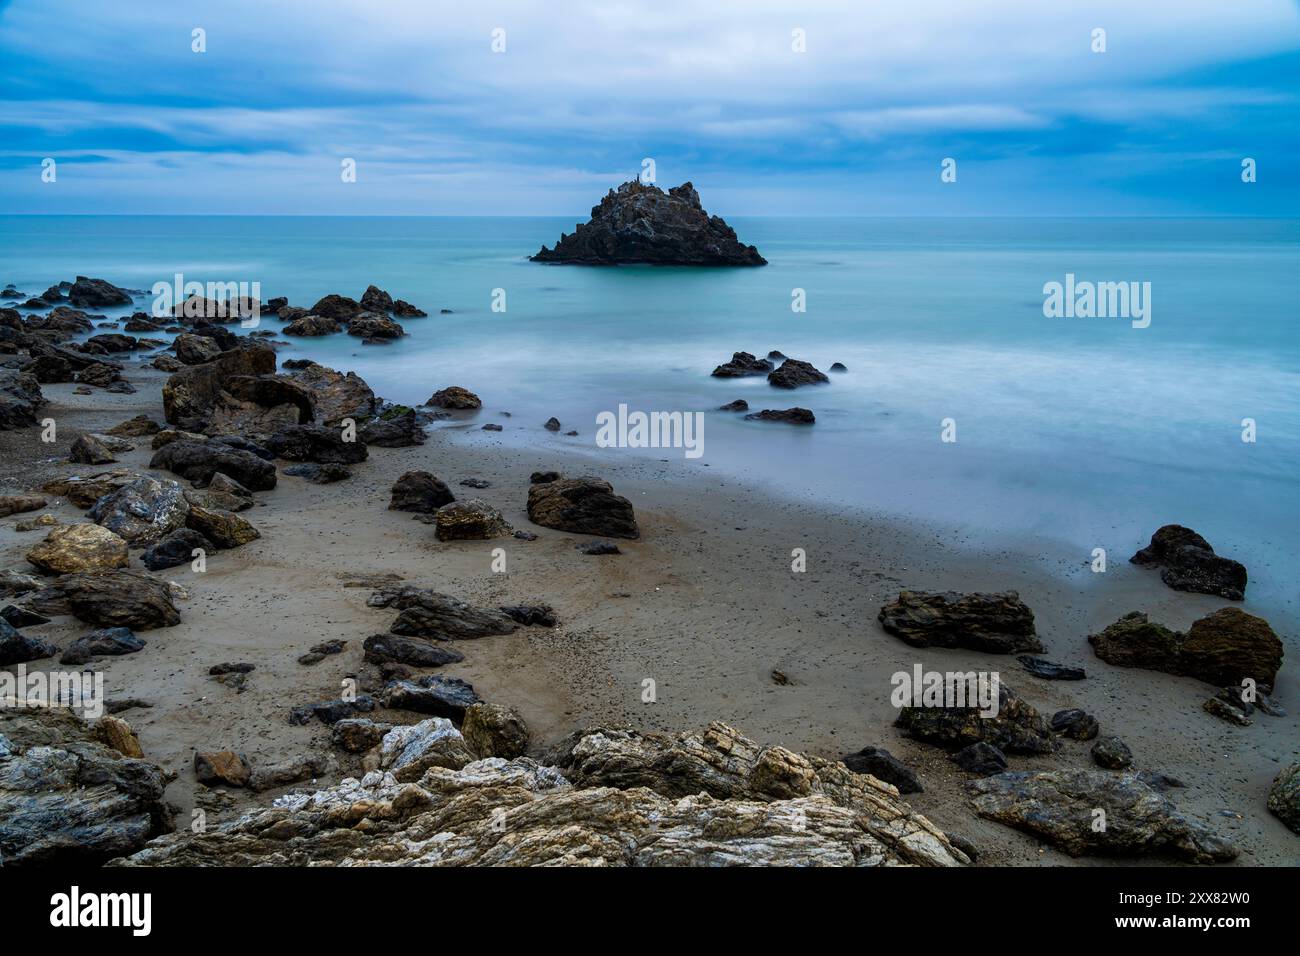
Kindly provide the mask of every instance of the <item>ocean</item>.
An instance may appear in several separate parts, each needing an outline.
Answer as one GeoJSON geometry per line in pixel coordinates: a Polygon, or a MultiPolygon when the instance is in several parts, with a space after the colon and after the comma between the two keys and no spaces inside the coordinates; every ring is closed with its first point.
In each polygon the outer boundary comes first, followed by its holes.
{"type": "Polygon", "coordinates": [[[1247,608],[1295,622],[1300,538],[1300,304],[1300,220],[1088,219],[731,219],[742,241],[756,244],[771,264],[759,269],[598,268],[533,264],[526,258],[579,220],[543,218],[0,217],[0,280],[32,294],[79,273],[144,290],[181,272],[187,281],[260,282],[263,298],[282,295],[304,308],[331,291],[357,298],[372,283],[429,311],[429,318],[402,320],[409,336],[384,348],[344,336],[295,340],[279,357],[306,357],[362,375],[385,399],[415,405],[446,384],[464,385],[485,399],[479,421],[503,424],[502,433],[459,430],[456,440],[530,446],[576,442],[598,455],[644,454],[845,509],[920,521],[960,544],[985,548],[1026,537],[1049,543],[1051,559],[1078,568],[1100,547],[1121,562],[1166,522],[1190,525],[1251,571],[1247,608]],[[704,412],[703,455],[689,459],[681,449],[596,448],[598,414],[628,410],[704,412]],[[1071,282],[1149,282],[1149,326],[1123,318],[1044,316],[1044,285],[1071,282]],[[772,348],[818,366],[847,365],[828,385],[782,392],[760,378],[719,380],[708,373],[740,349],[764,356],[772,348]],[[750,421],[715,408],[740,397],[754,409],[807,406],[818,420],[811,428],[750,421]],[[579,436],[556,435],[540,427],[552,415],[579,436]]]}

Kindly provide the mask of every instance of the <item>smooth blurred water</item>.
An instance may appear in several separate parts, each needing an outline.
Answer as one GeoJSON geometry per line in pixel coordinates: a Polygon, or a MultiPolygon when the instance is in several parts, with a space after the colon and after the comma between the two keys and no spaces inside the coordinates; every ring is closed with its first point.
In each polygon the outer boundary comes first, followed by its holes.
{"type": "Polygon", "coordinates": [[[297,341],[280,358],[302,355],[361,374],[387,399],[415,404],[447,384],[461,384],[484,396],[483,420],[503,423],[502,434],[470,432],[460,440],[594,446],[596,413],[625,403],[635,410],[706,411],[705,456],[688,462],[677,449],[642,452],[684,468],[704,467],[853,508],[920,517],[985,544],[1001,535],[1039,534],[1077,549],[1080,563],[1099,545],[1120,561],[1161,523],[1187,523],[1251,569],[1251,600],[1294,612],[1300,525],[1300,337],[1297,333],[1300,224],[1297,220],[769,219],[732,221],[743,241],[755,243],[771,263],[762,269],[594,268],[532,264],[525,257],[575,224],[560,219],[0,217],[0,280],[34,293],[77,272],[144,289],[179,272],[198,281],[261,281],[263,298],[282,294],[303,307],[330,291],[357,297],[371,282],[428,310],[430,318],[404,321],[409,337],[389,347],[366,347],[346,336],[297,341]],[[1142,330],[1121,319],[1048,319],[1042,314],[1043,285],[1070,273],[1082,280],[1151,282],[1152,323],[1142,330]],[[826,368],[836,360],[850,367],[830,385],[790,392],[773,389],[762,379],[718,380],[707,373],[738,349],[764,355],[772,348],[826,368]],[[818,418],[812,429],[761,423],[711,410],[737,397],[757,408],[811,407],[818,418]],[[581,435],[567,439],[539,429],[551,414],[581,435]],[[939,441],[943,418],[956,419],[957,443],[939,441]],[[1257,420],[1258,442],[1242,443],[1241,421],[1257,420]],[[807,313],[791,312],[794,288],[806,290],[807,313]],[[506,312],[491,311],[493,289],[505,289],[506,312]]]}

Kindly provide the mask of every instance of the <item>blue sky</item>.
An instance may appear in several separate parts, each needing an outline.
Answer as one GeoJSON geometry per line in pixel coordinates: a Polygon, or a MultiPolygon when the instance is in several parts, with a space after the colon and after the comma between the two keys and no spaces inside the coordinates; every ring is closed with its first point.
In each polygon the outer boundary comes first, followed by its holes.
{"type": "Polygon", "coordinates": [[[660,185],[693,179],[711,211],[726,215],[1300,215],[1300,7],[1295,0],[997,0],[862,0],[808,4],[763,2],[403,2],[399,0],[227,0],[192,3],[0,0],[0,213],[573,215],[584,213],[608,187],[635,176],[646,156],[654,159],[660,185]],[[1241,183],[1242,157],[1258,161],[1258,183],[1241,183]],[[940,183],[940,163],[957,159],[957,183],[940,183]],[[57,182],[41,182],[41,161],[57,161],[57,182]],[[357,162],[357,182],[340,181],[345,157],[357,162]],[[191,51],[193,29],[206,30],[206,53],[191,51]],[[1106,30],[1106,53],[1092,52],[1094,28],[1106,30]],[[496,28],[504,29],[505,52],[491,50],[496,28]],[[794,30],[804,30],[806,53],[793,50],[794,30]]]}

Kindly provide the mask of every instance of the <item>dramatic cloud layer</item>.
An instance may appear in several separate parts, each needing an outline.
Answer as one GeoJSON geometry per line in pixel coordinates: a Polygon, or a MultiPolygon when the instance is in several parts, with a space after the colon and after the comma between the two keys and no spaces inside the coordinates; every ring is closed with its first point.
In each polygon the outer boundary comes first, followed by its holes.
{"type": "Polygon", "coordinates": [[[1294,0],[1179,0],[969,3],[964,0],[884,0],[820,3],[815,10],[757,0],[707,3],[515,2],[464,4],[362,0],[240,0],[174,5],[127,0],[98,4],[60,0],[0,0],[0,200],[8,212],[474,214],[581,214],[606,187],[633,176],[651,156],[662,184],[692,178],[721,214],[1014,215],[1299,215],[1297,77],[1300,73],[1300,13],[1294,0]],[[941,185],[938,170],[945,156],[958,160],[958,183],[941,185]],[[1242,187],[1241,158],[1257,159],[1260,182],[1242,187]],[[58,161],[58,183],[40,181],[44,157],[58,161]],[[340,182],[342,159],[357,160],[357,183],[340,182]],[[206,53],[191,52],[193,29],[206,30],[206,53]],[[1106,30],[1106,53],[1092,52],[1095,28],[1106,30]],[[491,49],[496,29],[504,29],[505,53],[491,49]],[[795,30],[806,35],[806,53],[793,50],[795,30]]]}

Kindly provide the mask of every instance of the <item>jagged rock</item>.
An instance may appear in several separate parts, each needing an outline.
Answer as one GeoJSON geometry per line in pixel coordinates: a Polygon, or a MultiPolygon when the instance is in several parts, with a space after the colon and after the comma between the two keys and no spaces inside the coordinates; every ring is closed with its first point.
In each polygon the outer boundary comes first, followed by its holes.
{"type": "Polygon", "coordinates": [[[392,488],[389,509],[427,514],[433,514],[440,508],[455,501],[455,497],[446,484],[427,471],[409,471],[402,474],[392,488]]]}
{"type": "MultiPolygon", "coordinates": [[[[427,317],[428,313],[408,302],[401,299],[395,299],[391,309],[396,316],[414,318],[427,317]]],[[[444,314],[451,312],[445,309],[441,311],[444,314]]]]}
{"type": "Polygon", "coordinates": [[[349,320],[346,334],[367,339],[396,339],[404,336],[405,332],[401,325],[387,316],[377,313],[363,313],[349,320]]]}
{"type": "Polygon", "coordinates": [[[923,792],[923,787],[916,773],[883,748],[874,746],[868,746],[855,753],[844,756],[841,761],[849,770],[859,774],[869,774],[895,787],[902,794],[923,792]]]}
{"type": "Polygon", "coordinates": [[[390,604],[401,612],[389,630],[398,635],[434,638],[441,640],[472,639],[488,636],[513,633],[519,626],[518,622],[502,610],[476,607],[446,595],[420,588],[407,587],[401,589],[390,604]]]}
{"type": "Polygon", "coordinates": [[[1099,734],[1100,728],[1098,720],[1093,716],[1080,709],[1074,708],[1055,712],[1050,719],[1049,725],[1054,732],[1071,739],[1083,741],[1094,739],[1099,734]]]}
{"type": "Polygon", "coordinates": [[[1226,701],[1216,696],[1205,701],[1202,706],[1206,712],[1228,722],[1244,727],[1251,726],[1253,722],[1248,715],[1246,710],[1234,702],[1226,701]]]}
{"type": "Polygon", "coordinates": [[[67,293],[70,304],[79,308],[104,308],[132,304],[132,298],[126,291],[104,280],[78,276],[67,293]]]}
{"type": "Polygon", "coordinates": [[[1046,680],[1082,680],[1086,678],[1086,674],[1083,668],[1073,667],[1056,663],[1028,655],[1021,655],[1016,658],[1024,667],[1028,673],[1046,680]]]}
{"type": "Polygon", "coordinates": [[[64,574],[48,586],[28,596],[24,602],[31,610],[44,614],[72,614],[80,620],[98,627],[126,627],[136,631],[172,626],[180,622],[180,616],[174,604],[171,590],[166,584],[138,571],[128,570],[64,574]]]}
{"type": "Polygon", "coordinates": [[[192,490],[186,494],[191,504],[197,504],[210,509],[237,512],[246,510],[254,506],[255,502],[253,492],[223,473],[215,472],[204,490],[192,490]]]}
{"type": "Polygon", "coordinates": [[[142,547],[153,543],[172,531],[184,525],[190,509],[183,487],[175,481],[160,480],[145,476],[138,478],[99,499],[87,514],[90,519],[124,539],[131,547],[142,547]]]}
{"type": "Polygon", "coordinates": [[[52,644],[39,638],[21,634],[17,629],[6,620],[0,619],[0,668],[51,657],[58,652],[58,648],[52,644]]]}
{"type": "Polygon", "coordinates": [[[368,445],[391,448],[410,447],[424,444],[426,437],[425,431],[413,409],[408,409],[401,413],[369,422],[360,430],[360,440],[368,445]]]}
{"type": "Polygon", "coordinates": [[[786,359],[781,366],[769,373],[767,377],[770,385],[777,388],[792,389],[807,385],[824,384],[829,382],[829,377],[808,362],[794,359],[786,359]]]}
{"type": "Polygon", "coordinates": [[[127,758],[143,759],[144,755],[137,736],[126,720],[110,715],[106,715],[99,718],[93,725],[93,734],[95,739],[127,758]]]}
{"type": "Polygon", "coordinates": [[[115,463],[117,459],[107,445],[94,435],[87,433],[79,436],[73,443],[70,450],[68,460],[73,463],[97,465],[115,463]]]}
{"type": "Polygon", "coordinates": [[[903,706],[894,724],[916,739],[954,750],[982,741],[997,747],[1006,753],[1037,754],[1054,753],[1060,745],[1050,732],[1047,723],[1032,706],[1019,697],[1005,685],[1000,684],[997,716],[983,717],[978,707],[903,706]]]}
{"type": "Polygon", "coordinates": [[[359,307],[367,311],[378,312],[385,312],[392,311],[394,304],[393,298],[385,291],[372,284],[367,287],[359,301],[359,307]]]}
{"type": "Polygon", "coordinates": [[[168,423],[183,430],[202,433],[206,431],[218,406],[230,397],[225,388],[228,382],[237,377],[255,377],[274,373],[276,366],[275,352],[270,346],[252,342],[241,342],[241,347],[223,352],[210,362],[186,368],[173,374],[163,386],[163,395],[165,418],[168,423]]]}
{"type": "Polygon", "coordinates": [[[435,534],[440,541],[488,539],[510,535],[513,530],[499,510],[480,499],[469,499],[461,501],[454,501],[437,508],[435,534]]]}
{"type": "Polygon", "coordinates": [[[640,537],[631,501],[614,493],[610,484],[599,478],[587,476],[569,479],[563,478],[530,485],[527,506],[528,519],[536,524],[564,531],[608,537],[634,539],[640,537]]]}
{"type": "Polygon", "coordinates": [[[592,211],[589,223],[578,225],[573,236],[562,235],[552,251],[544,246],[531,259],[538,262],[607,265],[626,263],[645,263],[665,265],[756,266],[767,264],[755,247],[740,244],[733,229],[724,220],[706,212],[692,183],[686,182],[665,192],[657,187],[632,180],[611,190],[592,211]]]}
{"type": "Polygon", "coordinates": [[[353,464],[365,461],[369,454],[363,441],[345,441],[341,431],[320,425],[294,425],[279,432],[269,439],[266,447],[280,458],[293,461],[301,461],[317,463],[353,464]]]}
{"type": "Polygon", "coordinates": [[[815,415],[811,410],[801,407],[792,407],[787,409],[765,409],[755,413],[751,413],[744,416],[745,420],[768,421],[799,425],[811,425],[816,423],[815,415]]]}
{"type": "Polygon", "coordinates": [[[481,758],[494,757],[513,759],[524,755],[528,749],[529,731],[521,715],[514,709],[506,706],[479,702],[466,709],[461,731],[469,748],[481,758]]]}
{"type": "Polygon", "coordinates": [[[748,402],[742,399],[738,399],[719,407],[718,411],[739,412],[748,411],[749,407],[748,402]]]}
{"type": "Polygon", "coordinates": [[[98,740],[94,729],[68,707],[43,708],[0,708],[0,779],[0,855],[6,866],[75,864],[94,865],[141,849],[150,838],[171,830],[171,819],[163,798],[166,782],[163,771],[151,762],[129,758],[98,740]]]}
{"type": "Polygon", "coordinates": [[[774,369],[773,363],[765,359],[760,359],[750,353],[741,351],[733,353],[731,360],[716,367],[711,374],[714,377],[731,378],[762,375],[766,375],[774,369]]]}
{"type": "Polygon", "coordinates": [[[208,441],[208,436],[198,433],[189,432],[177,429],[165,428],[152,437],[151,448],[156,451],[173,442],[182,440],[202,443],[208,441]]]}
{"type": "Polygon", "coordinates": [[[208,785],[226,785],[234,787],[244,787],[248,785],[251,774],[251,768],[245,756],[228,750],[213,752],[196,752],[193,761],[195,775],[198,782],[208,785]]]}
{"type": "Polygon", "coordinates": [[[343,329],[335,319],[319,315],[306,315],[291,322],[281,330],[284,335],[310,337],[329,335],[338,333],[343,329]]]}
{"type": "Polygon", "coordinates": [[[141,559],[146,568],[151,571],[162,570],[190,563],[194,558],[194,550],[202,550],[205,554],[215,550],[214,546],[204,535],[183,526],[170,532],[142,553],[141,559]]]}
{"type": "Polygon", "coordinates": [[[23,371],[31,375],[41,384],[50,384],[72,382],[74,378],[74,371],[72,366],[65,357],[53,354],[41,354],[35,356],[32,361],[23,367],[23,371]]]}
{"type": "Polygon", "coordinates": [[[47,504],[47,499],[38,495],[23,494],[19,495],[0,495],[0,517],[6,517],[19,513],[24,513],[44,508],[47,504]]]}
{"type": "Polygon", "coordinates": [[[27,552],[26,559],[43,571],[54,574],[88,571],[103,571],[126,567],[129,562],[128,546],[125,540],[108,529],[93,524],[74,524],[53,528],[42,542],[27,552]]]}
{"type": "Polygon", "coordinates": [[[308,309],[308,313],[324,316],[343,322],[348,320],[362,311],[361,305],[351,298],[335,294],[330,294],[317,301],[313,306],[308,309]]]}
{"type": "Polygon", "coordinates": [[[390,683],[384,688],[383,700],[384,706],[393,709],[402,709],[462,721],[467,708],[480,701],[472,686],[462,679],[437,675],[429,675],[413,680],[398,680],[390,683]]]}
{"type": "Polygon", "coordinates": [[[310,397],[315,421],[328,427],[340,427],[345,419],[351,419],[358,427],[377,412],[380,403],[365,380],[352,371],[344,373],[308,360],[285,362],[286,375],[291,382],[305,390],[310,397]]]}
{"type": "Polygon", "coordinates": [[[146,642],[137,636],[128,627],[113,627],[99,629],[72,642],[63,653],[59,662],[66,665],[83,664],[98,656],[119,656],[139,652],[146,646],[146,642]]]}
{"type": "Polygon", "coordinates": [[[187,519],[187,527],[203,536],[219,549],[228,549],[242,546],[260,538],[260,533],[252,524],[239,515],[232,512],[206,508],[194,504],[189,511],[187,519]]]}
{"type": "Polygon", "coordinates": [[[306,724],[315,718],[330,726],[341,720],[352,717],[360,713],[365,713],[375,710],[375,701],[369,695],[363,694],[358,696],[353,700],[345,700],[341,699],[306,705],[296,708],[290,713],[289,722],[294,725],[306,724]]]}
{"type": "Polygon", "coordinates": [[[18,370],[7,368],[0,368],[0,430],[9,430],[32,426],[37,423],[37,410],[46,403],[40,388],[40,384],[35,376],[18,370]]]}
{"type": "Polygon", "coordinates": [[[0,571],[0,596],[7,597],[23,594],[39,589],[43,586],[43,582],[31,575],[11,570],[0,571]]]}
{"type": "Polygon", "coordinates": [[[14,628],[24,628],[49,623],[49,618],[12,605],[6,605],[0,612],[0,619],[2,619],[14,628]]]}
{"type": "Polygon", "coordinates": [[[156,435],[162,430],[162,426],[145,414],[140,414],[117,425],[107,430],[106,435],[118,437],[143,437],[156,435]]]}
{"type": "Polygon", "coordinates": [[[214,360],[223,350],[214,338],[186,333],[177,336],[173,342],[176,358],[184,365],[198,365],[214,360]]]}
{"type": "Polygon", "coordinates": [[[468,390],[458,386],[450,386],[434,393],[426,402],[426,406],[455,410],[467,410],[478,409],[482,407],[481,399],[476,395],[468,390]]]}
{"type": "Polygon", "coordinates": [[[89,365],[74,374],[74,382],[107,389],[121,380],[121,367],[108,363],[98,362],[89,365]]]}
{"type": "Polygon", "coordinates": [[[926,592],[902,590],[894,602],[882,607],[878,616],[885,630],[912,646],[923,647],[960,647],[992,653],[1012,653],[1043,650],[1035,631],[1033,612],[1019,598],[1017,592],[985,593],[926,592]]]}
{"type": "Polygon", "coordinates": [[[1096,854],[1129,856],[1168,851],[1194,864],[1223,862],[1236,858],[1237,850],[1202,825],[1181,815],[1170,800],[1135,774],[1088,770],[1058,770],[1037,772],[1008,772],[969,783],[974,809],[982,816],[1034,834],[1073,856],[1096,854]],[[1105,828],[1096,827],[1097,810],[1105,811],[1105,828]]]}
{"type": "Polygon", "coordinates": [[[463,661],[465,656],[454,650],[442,647],[425,640],[392,634],[377,634],[366,639],[363,645],[365,660],[376,665],[393,662],[419,667],[436,667],[463,661]]]}
{"type": "Polygon", "coordinates": [[[477,759],[467,746],[461,734],[447,718],[434,717],[412,725],[393,727],[381,741],[380,768],[389,773],[399,782],[418,781],[431,766],[458,770],[477,759]]]}
{"type": "Polygon", "coordinates": [[[1300,834],[1300,763],[1293,763],[1279,773],[1273,782],[1267,798],[1267,808],[1295,833],[1300,834]]]}
{"type": "Polygon", "coordinates": [[[1247,583],[1247,570],[1241,563],[1217,555],[1207,541],[1193,530],[1179,525],[1165,525],[1153,534],[1148,546],[1134,554],[1129,561],[1144,567],[1162,567],[1161,578],[1170,587],[1177,590],[1213,594],[1232,600],[1243,601],[1247,583]]]}
{"type": "Polygon", "coordinates": [[[310,755],[291,759],[274,764],[252,768],[247,783],[248,789],[258,792],[279,788],[309,780],[314,780],[328,771],[329,759],[319,755],[310,755]]]}
{"type": "Polygon", "coordinates": [[[1005,754],[997,747],[980,740],[952,753],[952,760],[965,771],[981,776],[987,776],[1003,772],[1007,769],[1008,763],[1005,754]]]}
{"type": "Polygon", "coordinates": [[[1229,606],[1197,620],[1185,635],[1150,621],[1144,612],[1131,612],[1099,633],[1087,637],[1098,657],[1117,666],[1148,668],[1197,678],[1219,686],[1240,684],[1242,679],[1250,678],[1266,689],[1271,689],[1283,658],[1283,644],[1266,621],[1229,606]]]}
{"type": "Polygon", "coordinates": [[[345,718],[334,723],[331,732],[333,744],[348,753],[364,753],[379,745],[384,737],[393,727],[389,724],[375,722],[367,718],[345,718]]]}
{"type": "Polygon", "coordinates": [[[1131,749],[1120,739],[1113,736],[1100,736],[1094,743],[1091,749],[1091,755],[1095,763],[1104,768],[1115,770],[1125,769],[1131,766],[1133,759],[1131,749]]]}
{"type": "Polygon", "coordinates": [[[232,478],[253,491],[266,491],[275,487],[277,478],[275,466],[254,454],[218,441],[201,442],[178,440],[165,445],[156,452],[150,462],[149,468],[169,470],[199,485],[207,484],[218,471],[232,478]]]}

